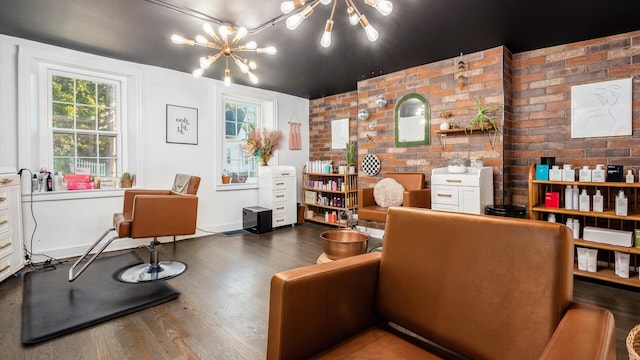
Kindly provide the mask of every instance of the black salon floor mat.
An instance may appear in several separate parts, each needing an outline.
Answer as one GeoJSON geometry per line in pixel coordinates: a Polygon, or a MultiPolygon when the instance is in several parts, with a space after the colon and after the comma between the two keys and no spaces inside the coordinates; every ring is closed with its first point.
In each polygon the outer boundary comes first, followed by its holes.
{"type": "Polygon", "coordinates": [[[243,229],[238,229],[240,230],[235,230],[227,231],[222,233],[225,237],[229,237],[238,235],[242,234],[249,233],[249,232],[243,229]]]}
{"type": "Polygon", "coordinates": [[[73,283],[68,283],[68,271],[71,265],[57,265],[55,270],[29,272],[25,274],[22,310],[22,343],[28,345],[48,340],[109,320],[157,305],[177,298],[180,294],[164,281],[135,284],[128,284],[118,281],[116,277],[121,270],[131,265],[142,263],[141,259],[133,252],[113,256],[102,255],[73,283]]]}

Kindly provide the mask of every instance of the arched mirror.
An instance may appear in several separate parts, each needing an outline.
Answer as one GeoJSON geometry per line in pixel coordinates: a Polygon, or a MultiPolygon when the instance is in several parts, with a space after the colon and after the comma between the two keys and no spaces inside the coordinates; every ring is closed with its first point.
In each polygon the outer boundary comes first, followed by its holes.
{"type": "Polygon", "coordinates": [[[430,144],[430,108],[427,100],[422,96],[416,93],[412,93],[404,96],[400,99],[395,108],[394,118],[395,122],[395,147],[410,147],[430,144]]]}

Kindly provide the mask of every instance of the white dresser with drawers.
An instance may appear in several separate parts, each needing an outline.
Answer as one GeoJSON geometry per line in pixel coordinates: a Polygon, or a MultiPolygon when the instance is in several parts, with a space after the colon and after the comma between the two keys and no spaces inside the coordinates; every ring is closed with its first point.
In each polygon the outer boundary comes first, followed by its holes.
{"type": "Polygon", "coordinates": [[[491,167],[476,168],[472,167],[468,167],[465,173],[450,173],[447,167],[433,169],[431,179],[431,209],[438,210],[474,214],[483,214],[484,210],[487,205],[493,205],[493,175],[491,167]]]}
{"type": "Polygon", "coordinates": [[[272,225],[274,228],[288,225],[294,225],[297,221],[296,173],[294,166],[260,166],[258,171],[259,179],[259,206],[272,210],[272,225]]]}
{"type": "Polygon", "coordinates": [[[0,168],[0,274],[0,282],[22,269],[24,265],[22,231],[21,193],[20,186],[20,177],[14,172],[12,173],[5,168],[0,168]]]}

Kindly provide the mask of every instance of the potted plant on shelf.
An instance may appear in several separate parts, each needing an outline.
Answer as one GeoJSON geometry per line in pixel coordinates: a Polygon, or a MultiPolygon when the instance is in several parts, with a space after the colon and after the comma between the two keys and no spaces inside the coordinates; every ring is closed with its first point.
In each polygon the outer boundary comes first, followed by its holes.
{"type": "Polygon", "coordinates": [[[132,186],[132,181],[131,174],[128,172],[126,172],[122,174],[121,181],[121,187],[124,188],[131,188],[132,186]]]}
{"type": "Polygon", "coordinates": [[[473,133],[473,130],[480,130],[482,131],[492,129],[497,133],[499,132],[498,126],[496,121],[494,120],[493,115],[495,111],[502,107],[502,104],[484,104],[481,99],[478,97],[475,99],[476,105],[471,109],[475,111],[471,119],[467,125],[468,130],[469,128],[469,133],[473,133]]]}
{"type": "Polygon", "coordinates": [[[355,141],[352,140],[346,143],[346,158],[348,170],[349,175],[350,174],[355,174],[355,165],[354,161],[355,147],[355,141]]]}
{"type": "Polygon", "coordinates": [[[440,125],[440,130],[447,130],[455,128],[455,124],[453,121],[453,113],[450,111],[444,111],[439,114],[439,117],[443,119],[444,120],[440,125]]]}
{"type": "Polygon", "coordinates": [[[221,178],[223,184],[229,184],[230,182],[231,177],[226,169],[224,169],[222,173],[221,178]]]}

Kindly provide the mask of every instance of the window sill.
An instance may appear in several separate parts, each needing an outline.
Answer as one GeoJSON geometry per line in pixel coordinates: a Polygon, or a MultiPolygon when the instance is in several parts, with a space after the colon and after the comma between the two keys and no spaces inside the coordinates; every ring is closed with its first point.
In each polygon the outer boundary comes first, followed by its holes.
{"type": "Polygon", "coordinates": [[[89,199],[98,198],[119,197],[123,197],[125,189],[119,188],[117,189],[104,189],[82,190],[70,190],[50,192],[22,193],[22,202],[36,202],[55,201],[68,200],[89,199]]]}
{"type": "Polygon", "coordinates": [[[216,187],[216,191],[225,191],[244,190],[257,189],[259,184],[255,183],[231,183],[229,184],[217,184],[216,187]]]}

